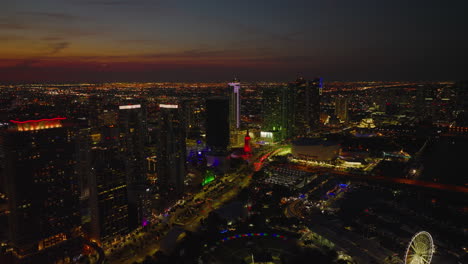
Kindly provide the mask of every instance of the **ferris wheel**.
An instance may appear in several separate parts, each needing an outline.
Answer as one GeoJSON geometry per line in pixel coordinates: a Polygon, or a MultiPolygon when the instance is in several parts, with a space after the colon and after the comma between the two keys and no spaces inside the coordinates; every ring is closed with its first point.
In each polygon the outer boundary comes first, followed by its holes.
{"type": "Polygon", "coordinates": [[[433,240],[430,234],[426,231],[422,231],[417,233],[412,237],[411,241],[408,246],[405,256],[404,263],[407,264],[430,264],[431,262],[434,251],[434,245],[433,240]]]}

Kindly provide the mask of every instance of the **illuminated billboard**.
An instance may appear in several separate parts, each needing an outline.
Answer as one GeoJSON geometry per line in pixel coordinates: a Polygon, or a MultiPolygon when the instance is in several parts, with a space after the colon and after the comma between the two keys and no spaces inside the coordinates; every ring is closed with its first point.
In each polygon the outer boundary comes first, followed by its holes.
{"type": "Polygon", "coordinates": [[[261,131],[260,133],[260,137],[263,138],[270,138],[272,139],[273,138],[273,134],[274,133],[270,132],[261,131]]]}
{"type": "Polygon", "coordinates": [[[178,105],[168,104],[160,104],[159,107],[162,108],[177,109],[178,107],[178,105]]]}
{"type": "Polygon", "coordinates": [[[119,109],[136,109],[141,108],[141,105],[139,104],[135,105],[127,105],[119,106],[119,109]]]}

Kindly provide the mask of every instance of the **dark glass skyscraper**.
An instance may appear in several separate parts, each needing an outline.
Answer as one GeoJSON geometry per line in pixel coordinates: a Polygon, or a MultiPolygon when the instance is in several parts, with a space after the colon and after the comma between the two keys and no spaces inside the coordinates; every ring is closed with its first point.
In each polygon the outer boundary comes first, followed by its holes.
{"type": "Polygon", "coordinates": [[[228,98],[222,97],[214,97],[206,99],[206,114],[207,118],[206,127],[206,137],[207,145],[213,154],[224,154],[227,150],[229,143],[230,138],[229,119],[229,102],[228,98]]]}
{"type": "Polygon", "coordinates": [[[180,106],[176,104],[159,104],[158,122],[158,126],[156,134],[157,158],[157,175],[160,192],[162,197],[172,197],[183,192],[184,186],[184,181],[186,173],[186,130],[183,116],[183,112],[180,106]]]}
{"type": "Polygon", "coordinates": [[[320,100],[322,89],[322,79],[306,80],[301,77],[289,85],[290,91],[293,99],[289,101],[293,121],[291,129],[292,133],[292,136],[303,136],[308,134],[319,127],[320,119],[320,100]]]}
{"type": "Polygon", "coordinates": [[[146,158],[145,149],[147,141],[147,128],[146,109],[145,105],[139,104],[119,105],[118,120],[119,135],[122,155],[124,159],[125,169],[128,187],[129,215],[130,225],[130,229],[134,229],[148,218],[150,210],[146,196],[147,183],[146,176],[146,158]]]}
{"type": "Polygon", "coordinates": [[[133,104],[129,105],[123,105],[119,106],[118,119],[119,135],[123,151],[126,158],[125,165],[129,183],[144,183],[146,174],[145,170],[146,166],[145,167],[146,162],[145,147],[147,139],[147,124],[145,106],[140,104],[133,104]]]}

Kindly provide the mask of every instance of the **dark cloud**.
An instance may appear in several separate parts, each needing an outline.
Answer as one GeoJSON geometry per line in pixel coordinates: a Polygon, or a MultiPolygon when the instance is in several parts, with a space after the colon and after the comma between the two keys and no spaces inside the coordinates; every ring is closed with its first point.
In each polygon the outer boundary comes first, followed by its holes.
{"type": "Polygon", "coordinates": [[[0,18],[0,19],[0,29],[5,30],[19,30],[26,29],[29,27],[22,22],[16,21],[16,19],[2,18],[0,18]]]}
{"type": "Polygon", "coordinates": [[[24,15],[34,17],[41,19],[58,20],[64,21],[68,21],[75,20],[79,18],[78,16],[65,13],[61,13],[43,12],[21,12],[17,13],[20,15],[24,15]]]}
{"type": "Polygon", "coordinates": [[[51,50],[46,54],[49,55],[54,55],[69,47],[70,45],[70,43],[68,42],[60,42],[56,43],[49,44],[48,48],[51,50]]]}
{"type": "Polygon", "coordinates": [[[18,40],[24,40],[24,37],[16,35],[0,35],[0,41],[5,42],[13,41],[18,40]]]}
{"type": "Polygon", "coordinates": [[[46,41],[60,41],[64,39],[60,37],[44,37],[42,38],[41,39],[41,40],[46,41]]]}
{"type": "Polygon", "coordinates": [[[279,34],[272,31],[261,29],[252,25],[243,24],[235,21],[229,20],[224,19],[219,17],[215,19],[219,24],[220,21],[229,27],[233,28],[234,30],[239,31],[240,35],[244,35],[259,36],[266,38],[267,40],[274,41],[292,42],[297,40],[296,37],[304,34],[300,32],[290,32],[283,34],[279,34]]]}
{"type": "MultiPolygon", "coordinates": [[[[244,80],[252,81],[259,80],[272,80],[285,81],[293,79],[297,72],[301,72],[306,76],[321,76],[328,80],[336,80],[338,75],[345,80],[358,80],[369,79],[368,75],[370,71],[366,65],[358,65],[354,63],[345,63],[333,61],[324,64],[315,57],[288,56],[260,58],[255,59],[247,58],[220,59],[213,62],[201,59],[197,60],[182,60],[174,61],[164,58],[156,59],[150,62],[134,61],[119,61],[124,58],[118,56],[98,57],[89,56],[89,57],[72,58],[59,57],[49,58],[42,60],[25,60],[14,67],[0,68],[0,76],[6,81],[115,81],[198,81],[229,80],[234,72],[244,80]],[[349,73],[343,76],[342,72],[349,73]]],[[[422,77],[427,73],[411,64],[404,68],[399,65],[398,72],[393,75],[394,79],[404,80],[427,79],[422,77]]],[[[372,64],[375,70],[371,72],[381,79],[389,78],[378,74],[395,68],[398,65],[372,64]]],[[[438,69],[432,67],[431,71],[437,79],[460,79],[460,71],[449,75],[436,74],[438,69]]],[[[200,54],[196,52],[192,54],[200,54]]]]}
{"type": "Polygon", "coordinates": [[[131,43],[144,43],[153,44],[157,42],[156,40],[150,39],[125,39],[120,41],[131,43]]]}
{"type": "Polygon", "coordinates": [[[11,67],[9,67],[3,68],[4,71],[15,72],[24,72],[32,69],[34,65],[39,63],[42,61],[39,59],[27,59],[21,61],[17,64],[11,67]]]}
{"type": "Polygon", "coordinates": [[[17,30],[26,29],[27,27],[23,25],[18,23],[19,24],[13,23],[0,23],[0,29],[9,30],[17,30]]]}
{"type": "Polygon", "coordinates": [[[3,68],[2,71],[17,72],[24,72],[29,70],[33,70],[38,65],[39,68],[41,63],[50,60],[47,56],[55,55],[59,53],[70,46],[70,42],[57,42],[55,43],[49,43],[47,46],[47,51],[42,54],[36,56],[28,59],[20,60],[15,60],[18,62],[14,66],[10,67],[3,68]]]}
{"type": "MultiPolygon", "coordinates": [[[[96,28],[82,29],[80,26],[72,25],[66,22],[72,22],[79,18],[76,16],[59,13],[29,12],[22,12],[18,13],[18,16],[13,18],[11,17],[0,18],[0,30],[22,31],[23,30],[46,30],[48,34],[53,35],[59,40],[60,36],[79,36],[79,37],[102,34],[102,31],[100,31],[96,28]]],[[[51,36],[49,40],[53,40],[51,36]]]]}
{"type": "Polygon", "coordinates": [[[151,53],[138,55],[139,58],[173,58],[177,59],[184,58],[188,59],[191,58],[221,58],[237,56],[246,56],[248,52],[244,50],[238,49],[211,50],[208,49],[192,49],[184,51],[171,53],[151,53]]]}
{"type": "Polygon", "coordinates": [[[111,6],[131,6],[140,4],[145,3],[158,3],[158,1],[144,0],[91,0],[87,1],[79,1],[76,3],[83,4],[92,5],[111,6]]]}

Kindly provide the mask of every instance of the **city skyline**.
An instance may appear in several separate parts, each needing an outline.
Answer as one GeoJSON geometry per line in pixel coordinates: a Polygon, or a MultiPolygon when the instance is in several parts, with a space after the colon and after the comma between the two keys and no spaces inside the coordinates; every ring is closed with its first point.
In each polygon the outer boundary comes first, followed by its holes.
{"type": "Polygon", "coordinates": [[[31,84],[0,85],[0,262],[11,264],[111,264],[221,263],[231,264],[248,263],[253,255],[256,262],[275,264],[303,263],[314,255],[322,264],[411,263],[423,257],[425,263],[441,264],[464,263],[467,258],[466,243],[465,199],[468,192],[463,153],[468,145],[467,82],[331,82],[327,89],[322,89],[322,79],[303,77],[287,84],[271,82],[180,83],[31,84]]]}
{"type": "Polygon", "coordinates": [[[256,264],[292,264],[313,262],[320,264],[468,264],[467,206],[468,182],[465,163],[468,146],[468,34],[468,0],[383,1],[369,0],[220,0],[5,0],[0,5],[0,264],[256,264]]]}
{"type": "Polygon", "coordinates": [[[230,79],[235,75],[246,81],[257,80],[288,80],[299,73],[309,76],[320,76],[328,80],[458,80],[466,77],[462,66],[468,57],[465,47],[468,40],[463,30],[468,24],[464,14],[468,4],[464,1],[453,1],[444,4],[437,1],[424,1],[423,5],[417,2],[395,1],[381,4],[366,0],[354,2],[340,1],[241,1],[231,2],[205,1],[201,2],[185,1],[114,0],[66,1],[47,0],[39,2],[23,0],[3,3],[0,12],[0,82],[157,81],[209,81],[230,79]]]}

